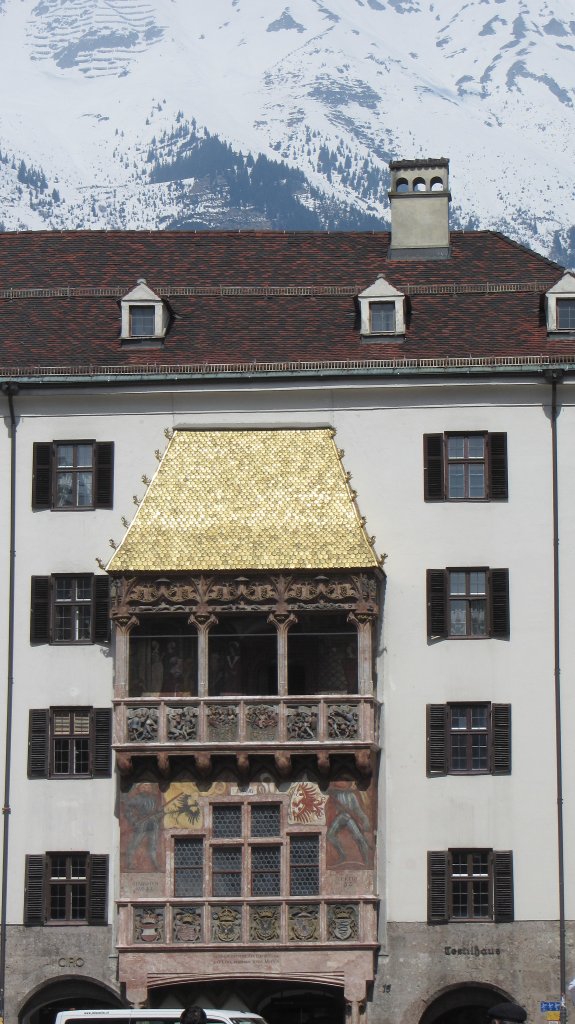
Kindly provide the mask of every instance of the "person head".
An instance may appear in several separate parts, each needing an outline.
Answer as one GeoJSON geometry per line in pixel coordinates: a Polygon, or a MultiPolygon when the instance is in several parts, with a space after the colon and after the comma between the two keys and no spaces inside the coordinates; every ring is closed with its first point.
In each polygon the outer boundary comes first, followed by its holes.
{"type": "Polygon", "coordinates": [[[524,1024],[527,1018],[527,1014],[524,1008],[515,1003],[508,1002],[497,1004],[487,1011],[488,1020],[493,1024],[524,1024]]]}
{"type": "Polygon", "coordinates": [[[205,1011],[200,1005],[191,1005],[184,1010],[180,1019],[180,1024],[207,1024],[207,1016],[205,1011]]]}

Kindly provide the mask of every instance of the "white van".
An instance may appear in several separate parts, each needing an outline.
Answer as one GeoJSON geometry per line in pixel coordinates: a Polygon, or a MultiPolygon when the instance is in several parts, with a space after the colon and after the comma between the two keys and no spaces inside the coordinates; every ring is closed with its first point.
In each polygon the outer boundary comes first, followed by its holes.
{"type": "MultiPolygon", "coordinates": [[[[174,1024],[179,1021],[183,1010],[179,1009],[95,1009],[62,1011],[57,1014],[54,1024],[174,1024]]],[[[265,1020],[256,1014],[242,1011],[205,1009],[208,1024],[266,1024],[265,1020]]]]}

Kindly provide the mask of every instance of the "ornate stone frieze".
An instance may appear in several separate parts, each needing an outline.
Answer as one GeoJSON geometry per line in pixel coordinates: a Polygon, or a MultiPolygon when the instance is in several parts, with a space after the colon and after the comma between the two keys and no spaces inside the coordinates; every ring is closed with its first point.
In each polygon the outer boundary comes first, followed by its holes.
{"type": "Polygon", "coordinates": [[[318,721],[319,715],[318,706],[299,705],[288,710],[287,715],[287,729],[289,740],[313,740],[317,739],[318,731],[318,721]]]}
{"type": "Polygon", "coordinates": [[[229,741],[237,739],[238,735],[238,711],[236,707],[230,705],[208,704],[207,711],[208,737],[210,741],[229,741]]]}
{"type": "Polygon", "coordinates": [[[328,737],[331,739],[353,739],[358,736],[359,728],[359,717],[357,707],[349,704],[328,705],[328,737]]]}
{"type": "Polygon", "coordinates": [[[154,707],[142,706],[128,708],[127,715],[127,722],[128,738],[130,742],[153,742],[158,740],[158,709],[154,707]]]}
{"type": "Polygon", "coordinates": [[[250,907],[250,941],[257,942],[271,942],[279,940],[280,936],[280,907],[277,905],[259,905],[250,907]]]}
{"type": "Polygon", "coordinates": [[[328,907],[327,916],[327,923],[328,935],[330,939],[343,942],[357,939],[358,935],[358,906],[355,904],[338,904],[328,907]]]}
{"type": "Polygon", "coordinates": [[[198,727],[198,718],[199,712],[197,707],[185,706],[179,707],[167,707],[167,737],[169,741],[178,741],[189,742],[197,739],[198,727]]]}
{"type": "Polygon", "coordinates": [[[250,740],[262,741],[265,740],[272,740],[277,737],[279,717],[278,710],[276,706],[268,704],[260,704],[247,706],[246,713],[247,733],[250,740]]]}
{"type": "Polygon", "coordinates": [[[202,912],[200,907],[174,907],[173,914],[173,925],[172,930],[174,943],[199,943],[203,942],[202,912]]]}
{"type": "Polygon", "coordinates": [[[242,930],[241,909],[230,906],[220,906],[218,907],[213,907],[211,913],[212,935],[212,941],[220,943],[232,943],[241,941],[242,935],[242,930]]]}
{"type": "Polygon", "coordinates": [[[298,609],[318,609],[337,608],[375,617],[378,612],[378,570],[371,573],[328,575],[270,575],[266,577],[199,576],[159,578],[142,574],[135,578],[119,577],[116,586],[115,602],[110,616],[126,628],[132,616],[139,611],[179,611],[202,616],[220,611],[249,610],[267,611],[281,616],[298,609]]]}
{"type": "Polygon", "coordinates": [[[160,943],[164,941],[165,927],[164,908],[158,907],[154,908],[150,907],[136,909],[134,915],[134,937],[136,942],[151,943],[160,943]]]}
{"type": "Polygon", "coordinates": [[[299,941],[310,941],[319,940],[320,936],[320,908],[316,905],[294,905],[289,907],[288,914],[288,935],[290,940],[299,941]]]}

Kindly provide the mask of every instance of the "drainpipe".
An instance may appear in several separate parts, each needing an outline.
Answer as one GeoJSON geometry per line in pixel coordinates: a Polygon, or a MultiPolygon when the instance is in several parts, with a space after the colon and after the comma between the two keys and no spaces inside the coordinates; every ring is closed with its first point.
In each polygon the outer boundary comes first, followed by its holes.
{"type": "Polygon", "coordinates": [[[13,400],[19,389],[17,384],[10,382],[2,382],[1,391],[7,397],[9,406],[11,447],[9,572],[8,618],[7,680],[6,709],[5,762],[4,797],[2,809],[3,823],[0,926],[0,1021],[4,1021],[5,996],[7,920],[8,852],[10,808],[10,788],[14,667],[14,617],[15,560],[16,492],[16,422],[13,400]]]}
{"type": "Polygon", "coordinates": [[[558,880],[559,886],[559,948],[561,1023],[565,1024],[567,1014],[566,1005],[566,943],[565,910],[564,839],[563,806],[562,752],[560,655],[560,602],[559,579],[559,522],[557,422],[558,416],[557,393],[557,383],[563,379],[564,374],[562,370],[549,369],[544,371],[544,378],[551,386],[551,423],[552,469],[553,543],[554,640],[554,684],[555,706],[556,762],[557,829],[558,880]]]}

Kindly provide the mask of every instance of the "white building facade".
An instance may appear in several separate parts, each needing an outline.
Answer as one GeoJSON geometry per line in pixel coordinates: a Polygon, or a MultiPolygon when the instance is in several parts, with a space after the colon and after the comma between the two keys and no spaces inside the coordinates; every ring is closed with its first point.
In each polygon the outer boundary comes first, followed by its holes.
{"type": "Polygon", "coordinates": [[[36,241],[61,247],[48,267],[30,238],[0,237],[0,262],[15,254],[13,296],[3,293],[0,523],[3,539],[1,643],[6,734],[2,948],[6,1022],[45,1024],[63,1007],[202,1004],[257,1009],[267,1020],[401,1022],[480,1024],[489,1005],[509,998],[524,1005],[532,1022],[553,1011],[574,972],[575,762],[568,725],[574,720],[572,598],[575,389],[575,280],[562,269],[488,232],[467,238],[447,233],[447,161],[392,164],[392,203],[404,202],[391,236],[194,236],[189,266],[173,262],[189,240],[140,236],[79,236],[77,285],[59,295],[74,238],[36,241]],[[218,682],[214,658],[243,655],[242,678],[218,682]],[[218,456],[172,455],[188,437],[203,451],[228,432],[218,456]],[[331,449],[312,479],[310,441],[320,436],[331,449]],[[168,683],[170,642],[187,680],[168,683]],[[210,269],[221,257],[230,276],[221,288],[210,269]],[[253,709],[268,716],[269,731],[254,732],[253,709]],[[249,434],[241,459],[226,440],[249,434]],[[338,501],[354,512],[349,523],[334,513],[338,501]],[[136,649],[148,659],[135,684],[136,649]],[[216,590],[198,598],[199,581],[208,581],[216,590]],[[198,511],[207,492],[214,519],[198,511]],[[294,463],[278,454],[285,435],[294,463]],[[163,682],[152,681],[160,650],[163,682]],[[223,711],[235,724],[217,733],[223,711]],[[154,258],[166,263],[153,280],[154,258]]]}

